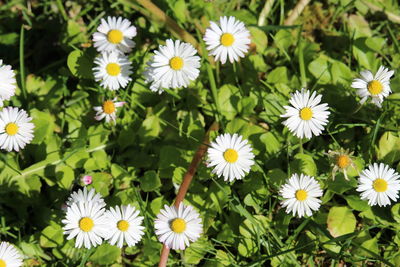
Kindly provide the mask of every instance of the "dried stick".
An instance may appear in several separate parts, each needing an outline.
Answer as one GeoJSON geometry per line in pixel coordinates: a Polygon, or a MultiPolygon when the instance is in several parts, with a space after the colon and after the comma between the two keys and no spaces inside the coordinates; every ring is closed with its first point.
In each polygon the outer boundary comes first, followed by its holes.
{"type": "Polygon", "coordinates": [[[266,19],[274,3],[274,0],[266,0],[265,3],[265,4],[261,12],[260,13],[258,21],[258,26],[264,26],[265,24],[266,19]]]}
{"type": "Polygon", "coordinates": [[[290,11],[289,15],[285,21],[284,20],[284,25],[293,25],[294,21],[297,19],[304,9],[306,5],[311,1],[309,0],[300,0],[294,8],[294,9],[290,11]]]}
{"type": "Polygon", "coordinates": [[[122,1],[122,2],[131,5],[129,6],[138,11],[144,15],[153,19],[165,25],[170,32],[175,36],[193,45],[197,49],[199,54],[202,55],[201,47],[195,38],[188,32],[182,28],[170,17],[166,13],[153,3],[149,0],[136,0],[135,2],[139,3],[143,8],[139,8],[138,6],[133,3],[133,0],[122,1]]]}
{"type": "MultiPolygon", "coordinates": [[[[184,177],[179,189],[174,203],[175,207],[179,207],[179,205],[183,200],[187,192],[194,175],[203,157],[207,150],[208,144],[210,143],[209,138],[210,132],[218,130],[219,126],[217,122],[214,122],[210,127],[206,133],[204,137],[203,142],[200,146],[196,152],[188,169],[184,177]]],[[[163,245],[163,246],[160,258],[159,267],[165,267],[167,263],[170,249],[163,245]]]]}

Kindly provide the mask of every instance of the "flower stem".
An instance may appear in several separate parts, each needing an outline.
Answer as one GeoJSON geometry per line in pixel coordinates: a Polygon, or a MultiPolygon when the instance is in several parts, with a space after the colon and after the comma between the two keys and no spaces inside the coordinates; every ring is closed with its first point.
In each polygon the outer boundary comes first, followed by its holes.
{"type": "MultiPolygon", "coordinates": [[[[219,126],[218,122],[214,122],[209,128],[204,137],[203,142],[198,149],[193,157],[192,161],[189,166],[188,169],[183,178],[183,181],[179,189],[174,203],[175,207],[179,207],[179,205],[183,200],[187,192],[194,175],[199,165],[207,150],[209,142],[210,144],[209,138],[210,132],[218,130],[219,126]]],[[[170,249],[165,245],[163,246],[158,267],[165,267],[167,263],[170,249]]]]}

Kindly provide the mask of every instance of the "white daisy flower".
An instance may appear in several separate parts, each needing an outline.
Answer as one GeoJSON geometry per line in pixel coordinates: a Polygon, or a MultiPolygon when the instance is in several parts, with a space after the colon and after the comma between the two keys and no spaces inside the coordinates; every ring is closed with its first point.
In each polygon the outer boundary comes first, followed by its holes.
{"type": "Polygon", "coordinates": [[[371,206],[377,205],[382,206],[390,205],[392,200],[397,201],[400,188],[400,175],[387,165],[380,163],[381,164],[374,163],[373,165],[369,165],[367,169],[362,172],[358,180],[359,185],[356,190],[361,193],[361,199],[368,200],[368,204],[371,206]]]}
{"type": "Polygon", "coordinates": [[[220,18],[220,25],[218,25],[212,21],[210,23],[210,27],[207,29],[203,38],[211,55],[215,56],[216,61],[220,60],[223,65],[229,56],[229,62],[239,61],[239,57],[243,58],[247,52],[249,48],[250,40],[250,33],[245,27],[244,23],[236,19],[232,16],[228,17],[224,16],[220,18]]]}
{"type": "Polygon", "coordinates": [[[157,216],[155,223],[155,232],[160,242],[164,243],[167,247],[176,250],[178,249],[183,250],[190,245],[190,242],[195,242],[199,238],[202,231],[202,221],[199,215],[199,213],[190,206],[186,206],[181,202],[178,209],[174,206],[170,207],[166,205],[164,207],[157,216]]]}
{"type": "Polygon", "coordinates": [[[102,243],[102,236],[104,236],[105,232],[108,231],[104,215],[105,210],[99,203],[95,202],[77,202],[79,203],[74,203],[67,209],[66,218],[62,220],[62,223],[66,225],[62,228],[65,229],[64,234],[68,235],[66,240],[69,240],[76,237],[75,244],[75,248],[80,248],[83,246],[86,248],[96,247],[102,243]]]}
{"type": "Polygon", "coordinates": [[[391,92],[390,83],[390,79],[394,72],[394,71],[384,67],[380,65],[380,67],[374,76],[371,71],[365,70],[360,73],[361,78],[357,78],[352,81],[351,87],[357,89],[357,95],[361,98],[360,103],[363,104],[370,96],[372,99],[372,103],[381,108],[381,103],[383,102],[384,98],[388,96],[391,92]]]}
{"type": "Polygon", "coordinates": [[[82,189],[84,190],[80,189],[72,193],[71,194],[66,203],[68,206],[72,206],[72,204],[82,202],[82,203],[93,202],[97,204],[101,207],[103,207],[107,204],[104,201],[103,197],[98,193],[97,194],[94,188],[92,188],[89,192],[86,186],[82,189]]]}
{"type": "Polygon", "coordinates": [[[96,67],[93,68],[94,75],[96,81],[100,81],[101,86],[110,90],[117,90],[121,87],[123,88],[127,86],[130,80],[132,79],[128,76],[132,74],[131,67],[132,69],[131,62],[129,61],[127,56],[113,52],[109,53],[105,52],[98,56],[95,60],[96,67]]]}
{"type": "Polygon", "coordinates": [[[143,217],[139,216],[139,211],[135,209],[135,207],[129,205],[127,206],[117,206],[114,208],[110,208],[110,210],[105,212],[106,223],[108,226],[108,230],[105,234],[104,238],[112,245],[122,248],[124,240],[129,247],[133,246],[140,241],[144,234],[143,230],[146,228],[142,226],[143,217]]]}
{"type": "Polygon", "coordinates": [[[207,167],[215,167],[212,171],[212,173],[216,173],[219,178],[222,174],[225,181],[233,182],[236,179],[241,179],[250,171],[251,167],[254,163],[252,149],[248,141],[236,133],[232,135],[226,133],[217,137],[215,141],[210,144],[210,148],[208,148],[208,158],[207,167]]]}
{"type": "Polygon", "coordinates": [[[329,108],[326,103],[320,104],[322,95],[316,95],[316,92],[313,92],[310,97],[310,91],[303,88],[301,91],[297,91],[294,93],[289,101],[292,106],[284,106],[286,113],[280,116],[289,118],[282,123],[287,126],[292,133],[299,138],[305,137],[309,139],[314,135],[317,136],[321,134],[324,128],[328,121],[327,119],[330,113],[328,110],[329,108]]]}
{"type": "Polygon", "coordinates": [[[3,101],[8,100],[13,96],[14,96],[16,88],[16,83],[15,74],[10,65],[3,65],[3,60],[0,60],[0,107],[4,106],[3,105],[3,101]]]}
{"type": "Polygon", "coordinates": [[[162,93],[164,88],[175,88],[186,87],[199,76],[200,58],[197,54],[196,49],[191,44],[182,42],[178,40],[174,42],[172,39],[168,39],[165,46],[160,45],[159,49],[154,52],[155,54],[147,64],[148,66],[145,71],[144,74],[147,83],[151,83],[150,89],[155,92],[162,93]]]}
{"type": "Polygon", "coordinates": [[[0,147],[10,152],[13,150],[18,151],[23,148],[32,141],[33,137],[34,137],[33,133],[34,125],[31,121],[33,119],[22,109],[20,110],[16,107],[6,107],[0,111],[0,147]]]}
{"type": "Polygon", "coordinates": [[[107,17],[107,22],[103,17],[101,20],[101,24],[98,26],[97,31],[93,35],[94,47],[100,52],[113,52],[111,51],[127,53],[130,52],[135,45],[135,41],[130,40],[137,35],[136,27],[132,26],[130,21],[124,18],[120,17],[107,17]]]}
{"type": "Polygon", "coordinates": [[[23,257],[20,253],[14,246],[7,242],[1,242],[0,245],[0,267],[17,267],[22,266],[23,262],[23,257]]]}
{"type": "Polygon", "coordinates": [[[116,102],[117,98],[112,99],[114,100],[108,100],[104,101],[103,105],[94,107],[94,109],[96,112],[95,120],[101,121],[104,117],[107,123],[111,121],[116,122],[116,115],[117,109],[118,107],[122,107],[125,103],[126,102],[116,102]]]}
{"type": "Polygon", "coordinates": [[[280,193],[284,199],[281,203],[283,207],[286,207],[286,213],[293,213],[293,217],[297,214],[300,218],[306,215],[311,216],[313,211],[317,211],[319,209],[321,201],[318,197],[321,197],[323,193],[318,182],[312,177],[302,174],[293,174],[281,188],[280,193]]]}

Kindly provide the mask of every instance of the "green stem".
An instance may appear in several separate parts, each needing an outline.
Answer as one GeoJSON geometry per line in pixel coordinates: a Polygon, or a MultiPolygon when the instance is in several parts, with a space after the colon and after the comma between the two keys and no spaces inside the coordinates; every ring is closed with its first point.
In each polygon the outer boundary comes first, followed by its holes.
{"type": "Polygon", "coordinates": [[[303,44],[301,36],[302,28],[300,27],[299,35],[298,48],[298,53],[299,67],[301,79],[301,82],[302,88],[306,88],[307,84],[305,68],[303,50],[303,44]]]}
{"type": "Polygon", "coordinates": [[[304,154],[303,145],[302,138],[299,138],[299,152],[302,154],[304,154]]]}
{"type": "Polygon", "coordinates": [[[82,259],[80,264],[79,267],[84,267],[86,263],[92,252],[93,247],[92,249],[91,247],[89,250],[88,248],[85,254],[82,259]]]}
{"type": "Polygon", "coordinates": [[[25,75],[24,56],[24,25],[21,26],[20,35],[20,44],[19,48],[20,60],[20,71],[21,89],[23,101],[25,101],[25,103],[28,103],[27,98],[26,86],[25,81],[25,75]]]}
{"type": "Polygon", "coordinates": [[[57,0],[57,6],[62,16],[65,21],[68,21],[68,17],[66,13],[65,9],[62,2],[60,1],[62,0],[57,0]]]}

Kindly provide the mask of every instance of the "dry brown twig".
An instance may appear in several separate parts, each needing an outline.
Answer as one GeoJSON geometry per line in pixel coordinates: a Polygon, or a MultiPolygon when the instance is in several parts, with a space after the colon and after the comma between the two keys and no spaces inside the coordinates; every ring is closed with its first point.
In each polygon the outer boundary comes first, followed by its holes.
{"type": "MultiPolygon", "coordinates": [[[[204,137],[203,142],[198,149],[193,157],[191,164],[190,164],[181,184],[179,189],[174,203],[175,207],[179,207],[179,205],[183,200],[187,192],[194,175],[195,175],[197,169],[207,150],[208,146],[210,142],[209,137],[211,131],[216,131],[220,128],[217,122],[214,122],[209,128],[204,137]]],[[[170,249],[163,245],[163,247],[160,258],[159,267],[165,267],[167,263],[170,249]]]]}
{"type": "Polygon", "coordinates": [[[181,39],[186,42],[191,44],[197,49],[199,54],[202,55],[201,47],[195,38],[188,32],[182,28],[170,17],[166,13],[153,3],[149,0],[137,0],[135,1],[143,7],[143,8],[138,7],[132,0],[125,1],[121,1],[124,3],[129,4],[129,6],[143,14],[143,15],[151,18],[160,23],[164,24],[169,31],[176,37],[181,39]]]}
{"type": "Polygon", "coordinates": [[[289,15],[284,22],[284,25],[288,25],[288,26],[292,25],[299,16],[310,1],[311,0],[300,0],[296,5],[289,13],[289,15]]]}

